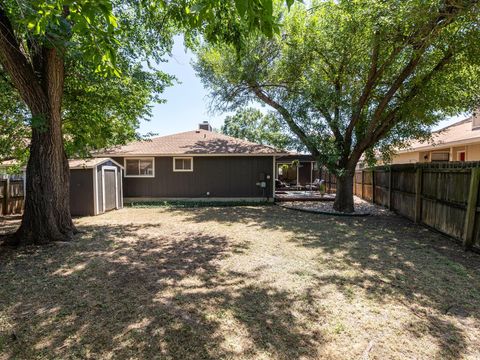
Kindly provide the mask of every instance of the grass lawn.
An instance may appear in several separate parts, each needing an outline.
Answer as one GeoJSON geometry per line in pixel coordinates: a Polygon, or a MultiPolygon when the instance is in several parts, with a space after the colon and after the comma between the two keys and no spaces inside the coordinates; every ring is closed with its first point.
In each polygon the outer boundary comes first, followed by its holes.
{"type": "MultiPolygon", "coordinates": [[[[73,242],[15,250],[0,248],[0,359],[53,358],[268,359],[480,359],[480,255],[465,252],[453,241],[396,216],[349,218],[302,213],[273,206],[257,207],[175,209],[161,208],[125,209],[96,217],[76,219],[76,223],[81,232],[73,242]]],[[[12,230],[18,222],[2,221],[0,231],[12,230]]]]}

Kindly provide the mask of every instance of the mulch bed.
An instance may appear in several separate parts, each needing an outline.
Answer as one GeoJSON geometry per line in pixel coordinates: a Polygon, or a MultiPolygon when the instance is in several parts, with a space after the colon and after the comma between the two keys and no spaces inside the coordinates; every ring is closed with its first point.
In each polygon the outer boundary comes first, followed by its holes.
{"type": "Polygon", "coordinates": [[[371,215],[378,216],[393,215],[394,213],[389,210],[356,197],[354,197],[355,209],[355,213],[349,213],[339,212],[333,209],[333,201],[327,202],[298,201],[284,202],[277,205],[288,209],[312,213],[340,216],[367,216],[371,215]]]}

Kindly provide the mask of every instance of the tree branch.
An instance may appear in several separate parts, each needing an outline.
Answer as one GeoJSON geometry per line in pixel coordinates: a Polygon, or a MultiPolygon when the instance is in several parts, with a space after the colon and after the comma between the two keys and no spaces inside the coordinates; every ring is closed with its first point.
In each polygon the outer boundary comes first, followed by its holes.
{"type": "Polygon", "coordinates": [[[13,28],[4,8],[0,6],[0,61],[4,69],[9,75],[13,84],[18,91],[20,95],[32,112],[39,114],[45,111],[39,107],[39,102],[34,99],[42,99],[46,100],[46,95],[41,87],[35,74],[34,69],[20,49],[19,42],[15,36],[13,28]]]}
{"type": "MultiPolygon", "coordinates": [[[[356,154],[360,153],[360,155],[367,149],[377,142],[389,132],[401,119],[397,118],[397,115],[400,110],[400,106],[397,106],[385,115],[377,128],[373,131],[371,136],[362,140],[355,149],[356,154]]],[[[408,93],[402,100],[402,106],[411,101],[420,93],[431,80],[435,74],[438,74],[454,57],[453,51],[450,48],[432,69],[418,82],[413,86],[408,93]]]]}
{"type": "Polygon", "coordinates": [[[250,89],[261,101],[270,106],[279,112],[287,123],[292,131],[297,135],[311,153],[315,157],[319,155],[319,151],[311,143],[310,139],[305,133],[296,123],[288,110],[265,93],[262,90],[257,84],[250,84],[250,89]]]}

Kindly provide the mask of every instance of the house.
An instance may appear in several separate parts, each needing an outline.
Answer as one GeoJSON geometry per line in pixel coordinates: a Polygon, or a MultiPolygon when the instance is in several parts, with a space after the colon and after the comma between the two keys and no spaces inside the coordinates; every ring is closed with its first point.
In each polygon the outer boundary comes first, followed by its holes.
{"type": "Polygon", "coordinates": [[[433,133],[431,141],[425,142],[416,141],[412,142],[408,148],[398,151],[391,160],[393,164],[424,162],[463,161],[480,161],[480,113],[474,113],[472,116],[433,133]]]}
{"type": "Polygon", "coordinates": [[[124,167],[123,180],[123,196],[125,202],[142,201],[193,199],[228,200],[237,199],[256,201],[261,200],[273,200],[275,188],[274,176],[275,174],[276,158],[287,154],[272,147],[261,145],[213,132],[208,122],[204,122],[195,130],[133,142],[129,144],[100,152],[96,156],[110,158],[124,167]]]}

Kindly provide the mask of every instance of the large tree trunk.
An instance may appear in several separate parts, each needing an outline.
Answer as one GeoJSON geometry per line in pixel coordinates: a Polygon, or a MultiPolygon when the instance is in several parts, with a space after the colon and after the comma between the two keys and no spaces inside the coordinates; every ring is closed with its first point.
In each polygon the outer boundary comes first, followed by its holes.
{"type": "Polygon", "coordinates": [[[342,176],[337,176],[336,181],[336,194],[334,204],[333,206],[336,211],[347,213],[354,213],[353,185],[354,171],[346,171],[342,176]]]}
{"type": "Polygon", "coordinates": [[[51,45],[43,46],[31,39],[28,47],[30,52],[29,59],[25,56],[19,41],[16,37],[11,22],[0,4],[0,61],[4,69],[8,74],[13,84],[31,111],[32,117],[32,137],[30,147],[30,157],[28,162],[24,213],[21,225],[17,232],[7,242],[14,245],[27,244],[43,244],[52,241],[69,240],[75,231],[70,212],[69,201],[69,171],[68,162],[64,151],[62,131],[61,114],[62,97],[64,88],[64,60],[60,50],[51,45]]]}

